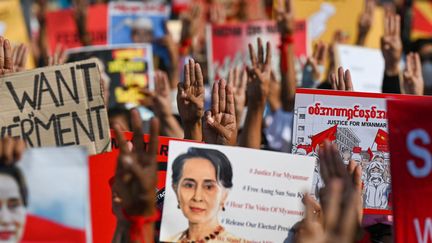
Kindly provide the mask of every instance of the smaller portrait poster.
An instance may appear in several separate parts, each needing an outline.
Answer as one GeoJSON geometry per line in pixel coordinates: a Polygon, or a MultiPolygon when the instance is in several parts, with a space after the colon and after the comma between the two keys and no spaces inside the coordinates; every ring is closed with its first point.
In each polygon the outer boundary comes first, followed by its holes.
{"type": "MultiPolygon", "coordinates": [[[[18,169],[22,175],[22,182],[17,184],[20,186],[24,184],[27,188],[21,192],[23,195],[24,206],[23,210],[14,210],[14,215],[19,211],[25,214],[25,220],[20,225],[23,231],[22,239],[12,242],[73,242],[80,243],[91,242],[90,198],[89,193],[89,177],[87,152],[85,147],[72,146],[74,147],[50,148],[40,148],[27,150],[21,161],[17,163],[18,169]]],[[[9,178],[4,176],[8,174],[1,170],[0,174],[0,178],[9,178]]],[[[8,183],[3,181],[0,183],[8,183]]]]}
{"type": "Polygon", "coordinates": [[[235,147],[192,143],[177,141],[170,141],[164,203],[160,236],[160,242],[180,242],[193,239],[197,242],[202,239],[193,235],[194,227],[201,227],[202,232],[198,232],[204,240],[212,240],[218,242],[283,242],[292,238],[291,227],[303,218],[304,208],[302,201],[304,193],[311,187],[315,158],[274,152],[235,147]]]}
{"type": "MultiPolygon", "coordinates": [[[[304,89],[298,89],[296,93],[293,133],[293,154],[306,155],[318,158],[319,151],[325,140],[335,143],[340,151],[343,162],[346,166],[352,160],[362,167],[363,195],[363,205],[365,214],[381,214],[388,215],[392,213],[390,163],[390,153],[388,143],[388,132],[386,100],[390,98],[395,99],[411,99],[416,96],[398,95],[393,95],[353,92],[331,91],[304,89]]],[[[314,177],[310,194],[317,196],[323,185],[319,167],[317,162],[314,172],[314,177]]]]}

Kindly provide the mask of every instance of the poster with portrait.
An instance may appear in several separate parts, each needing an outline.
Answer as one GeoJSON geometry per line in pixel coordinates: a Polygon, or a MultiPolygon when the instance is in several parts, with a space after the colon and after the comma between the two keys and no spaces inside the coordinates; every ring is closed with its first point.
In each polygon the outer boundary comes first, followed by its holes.
{"type": "MultiPolygon", "coordinates": [[[[117,157],[119,153],[119,144],[112,129],[111,131],[111,140],[112,150],[111,152],[90,156],[89,161],[90,184],[91,198],[91,212],[92,230],[93,242],[110,242],[114,233],[116,224],[116,218],[113,212],[112,202],[106,199],[112,198],[111,182],[115,172],[117,163],[117,157]]],[[[155,190],[157,190],[156,199],[155,199],[158,208],[162,210],[165,192],[165,183],[169,148],[169,141],[187,141],[187,140],[158,136],[158,153],[156,158],[158,163],[157,182],[155,190]]],[[[123,132],[126,141],[132,141],[133,132],[123,132]]],[[[149,135],[145,134],[144,139],[146,146],[149,141],[149,135]]]]}
{"type": "MultiPolygon", "coordinates": [[[[178,242],[189,239],[189,225],[198,225],[206,230],[202,233],[209,239],[227,242],[247,242],[242,240],[248,240],[256,242],[283,242],[292,236],[290,230],[292,226],[303,218],[304,210],[302,202],[303,193],[311,187],[315,159],[310,157],[244,148],[224,146],[171,141],[167,169],[165,197],[160,235],[160,242],[178,242]]],[[[201,239],[194,239],[197,243],[201,239]]]]}
{"type": "MultiPolygon", "coordinates": [[[[229,24],[208,25],[206,29],[207,43],[207,59],[209,66],[208,70],[209,80],[215,80],[227,77],[230,69],[236,67],[241,67],[246,63],[250,63],[250,58],[249,54],[248,43],[252,44],[256,50],[258,36],[263,40],[264,49],[266,41],[270,42],[272,49],[272,68],[279,76],[280,64],[280,51],[279,46],[281,42],[279,33],[276,22],[272,21],[251,21],[245,23],[229,24]]],[[[297,58],[296,63],[296,69],[301,67],[305,62],[308,52],[308,45],[307,26],[305,21],[297,21],[293,38],[295,46],[295,54],[297,58]]]]}
{"type": "Polygon", "coordinates": [[[0,184],[5,185],[9,183],[9,195],[22,197],[10,197],[15,199],[14,203],[15,207],[12,213],[17,223],[10,228],[17,232],[14,239],[6,242],[73,242],[80,243],[91,242],[91,232],[89,182],[87,150],[83,147],[73,146],[75,147],[51,148],[40,148],[27,150],[22,158],[13,169],[6,171],[0,168],[0,180],[4,179],[0,184]],[[27,190],[19,190],[26,186],[27,190]],[[10,176],[20,174],[22,176],[10,176]]]}
{"type": "Polygon", "coordinates": [[[101,73],[105,82],[106,79],[109,84],[109,107],[113,107],[119,104],[129,104],[133,106],[140,104],[140,100],[144,99],[144,96],[140,90],[146,88],[153,90],[154,86],[154,72],[152,52],[152,46],[149,44],[129,44],[127,45],[93,46],[70,49],[68,51],[68,61],[77,61],[93,57],[98,58],[103,66],[99,69],[105,72],[101,73]]]}
{"type": "MultiPolygon", "coordinates": [[[[388,144],[388,127],[387,120],[386,99],[411,99],[416,96],[378,94],[370,93],[331,91],[304,89],[297,89],[295,101],[295,108],[293,130],[293,154],[307,155],[317,158],[320,147],[326,139],[337,145],[345,165],[351,160],[362,166],[363,196],[363,206],[365,214],[391,214],[392,205],[390,167],[390,156],[388,144]]],[[[319,171],[319,166],[316,165],[311,194],[316,195],[323,184],[319,171]]]]}
{"type": "Polygon", "coordinates": [[[335,56],[336,67],[342,66],[346,69],[349,69],[352,77],[354,89],[360,92],[364,92],[381,93],[382,86],[382,82],[384,75],[384,59],[381,50],[350,45],[345,45],[339,44],[335,46],[335,56]]]}
{"type": "Polygon", "coordinates": [[[171,6],[159,1],[147,2],[139,1],[131,2],[122,2],[110,2],[108,9],[108,44],[148,43],[152,43],[155,67],[164,70],[171,65],[169,53],[167,49],[159,40],[165,36],[166,32],[165,27],[165,23],[168,19],[171,13],[171,6]]]}
{"type": "Polygon", "coordinates": [[[391,172],[393,176],[392,184],[394,203],[394,242],[398,243],[409,242],[430,242],[432,239],[432,216],[432,209],[430,206],[432,202],[432,198],[428,196],[432,193],[432,169],[431,165],[432,152],[430,143],[432,134],[432,128],[430,124],[432,120],[432,98],[427,96],[423,96],[415,100],[387,100],[390,146],[392,161],[391,172]],[[413,119],[413,117],[417,117],[421,114],[421,119],[413,119]]]}

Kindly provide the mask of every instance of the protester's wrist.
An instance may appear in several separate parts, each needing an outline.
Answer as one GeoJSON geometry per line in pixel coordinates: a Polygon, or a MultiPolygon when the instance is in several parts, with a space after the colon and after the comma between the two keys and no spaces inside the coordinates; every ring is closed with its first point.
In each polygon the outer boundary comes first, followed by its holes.
{"type": "Polygon", "coordinates": [[[390,65],[386,65],[385,68],[385,75],[388,76],[398,76],[400,72],[400,69],[398,64],[392,64],[390,65]]]}
{"type": "Polygon", "coordinates": [[[185,139],[187,139],[199,141],[201,142],[202,140],[202,124],[201,120],[194,123],[185,123],[184,126],[184,133],[185,139]]]}

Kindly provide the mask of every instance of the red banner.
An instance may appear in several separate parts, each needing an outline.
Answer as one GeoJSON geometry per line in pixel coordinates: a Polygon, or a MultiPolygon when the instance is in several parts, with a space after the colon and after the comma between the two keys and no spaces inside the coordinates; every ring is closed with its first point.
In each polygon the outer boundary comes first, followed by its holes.
{"type": "MultiPolygon", "coordinates": [[[[91,207],[91,213],[93,242],[96,243],[100,243],[111,242],[114,233],[116,222],[115,216],[112,214],[111,191],[109,184],[109,179],[114,175],[115,171],[118,153],[118,145],[113,132],[111,132],[112,142],[112,152],[95,155],[90,157],[89,163],[90,183],[91,207]]],[[[157,188],[159,191],[158,195],[163,196],[167,166],[169,143],[172,140],[182,140],[165,137],[159,137],[159,146],[157,159],[158,163],[158,179],[157,188]]],[[[124,133],[126,140],[131,141],[132,137],[132,132],[126,132],[124,133]]],[[[144,140],[147,145],[149,139],[149,135],[144,135],[144,140]]]]}
{"type": "Polygon", "coordinates": [[[394,220],[394,238],[396,243],[407,242],[432,242],[432,236],[432,197],[428,196],[432,194],[432,128],[430,125],[432,121],[432,98],[420,98],[417,100],[390,100],[387,102],[389,131],[389,141],[392,164],[391,166],[393,198],[394,220]],[[421,119],[416,119],[418,114],[422,114],[421,119]]]}
{"type": "MultiPolygon", "coordinates": [[[[70,9],[48,12],[46,18],[47,23],[46,24],[49,48],[52,54],[56,47],[60,43],[63,47],[68,48],[78,47],[82,46],[80,40],[74,17],[74,12],[70,9]]],[[[101,45],[107,43],[107,6],[104,4],[100,4],[89,6],[87,10],[87,30],[91,38],[92,45],[101,45]]]]}

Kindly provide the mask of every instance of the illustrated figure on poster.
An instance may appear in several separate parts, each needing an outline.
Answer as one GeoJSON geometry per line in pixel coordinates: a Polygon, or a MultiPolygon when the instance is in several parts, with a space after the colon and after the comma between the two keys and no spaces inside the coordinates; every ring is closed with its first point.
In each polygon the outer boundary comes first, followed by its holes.
{"type": "Polygon", "coordinates": [[[388,205],[388,196],[390,188],[389,183],[385,179],[385,169],[384,165],[381,161],[382,156],[376,155],[373,160],[368,166],[366,170],[366,181],[364,187],[364,193],[365,207],[371,208],[382,209],[386,209],[388,205]]]}
{"type": "Polygon", "coordinates": [[[346,165],[348,165],[350,160],[351,160],[351,156],[352,156],[351,152],[348,148],[344,148],[342,151],[343,164],[344,163],[346,165]]]}
{"type": "Polygon", "coordinates": [[[134,43],[149,43],[153,42],[154,38],[153,31],[153,23],[150,18],[141,17],[136,19],[130,24],[131,30],[131,38],[134,43]]]}
{"type": "Polygon", "coordinates": [[[20,242],[23,236],[26,220],[27,193],[25,181],[20,169],[15,166],[0,166],[0,236],[1,234],[0,242],[20,242]]]}
{"type": "Polygon", "coordinates": [[[172,186],[177,198],[179,208],[188,221],[188,228],[181,232],[171,238],[170,242],[181,242],[185,241],[204,242],[214,241],[237,242],[243,241],[227,232],[218,220],[218,216],[221,211],[225,211],[225,203],[228,197],[230,190],[233,186],[232,182],[233,174],[232,166],[227,156],[218,150],[197,148],[189,148],[187,153],[179,155],[174,161],[172,165],[172,186]]]}

